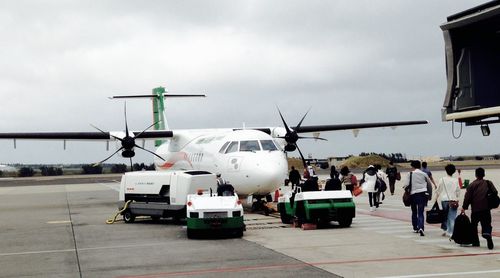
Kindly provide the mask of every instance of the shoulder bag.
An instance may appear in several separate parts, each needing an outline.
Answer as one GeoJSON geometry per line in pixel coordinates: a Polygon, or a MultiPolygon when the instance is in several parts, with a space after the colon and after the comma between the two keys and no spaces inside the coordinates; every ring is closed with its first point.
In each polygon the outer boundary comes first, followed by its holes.
{"type": "Polygon", "coordinates": [[[491,189],[491,188],[493,185],[491,181],[487,180],[488,188],[487,197],[488,205],[489,209],[493,209],[498,208],[500,203],[500,199],[498,195],[498,193],[494,193],[491,189]]]}
{"type": "Polygon", "coordinates": [[[408,207],[411,205],[411,194],[412,178],[412,172],[410,172],[409,183],[409,185],[404,189],[404,193],[402,199],[405,206],[408,207]]]}

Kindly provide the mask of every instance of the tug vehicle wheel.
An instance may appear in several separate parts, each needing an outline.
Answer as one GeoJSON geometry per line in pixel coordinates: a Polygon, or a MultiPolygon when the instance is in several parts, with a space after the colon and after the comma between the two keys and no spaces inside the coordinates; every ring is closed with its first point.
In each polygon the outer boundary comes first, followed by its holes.
{"type": "Polygon", "coordinates": [[[286,214],[285,204],[278,204],[278,208],[280,215],[281,220],[283,224],[291,224],[293,219],[292,218],[291,216],[286,214]]]}
{"type": "Polygon", "coordinates": [[[240,238],[243,236],[243,228],[240,229],[235,232],[235,237],[240,238]]]}
{"type": "Polygon", "coordinates": [[[352,223],[352,217],[347,217],[343,216],[345,217],[340,217],[338,221],[340,226],[343,227],[350,227],[352,223]]]}
{"type": "Polygon", "coordinates": [[[131,223],[135,221],[135,217],[137,217],[128,210],[123,213],[123,219],[125,223],[131,223]]]}
{"type": "Polygon", "coordinates": [[[187,229],[187,238],[191,239],[196,238],[198,234],[196,230],[191,229],[187,229]]]}
{"type": "Polygon", "coordinates": [[[159,216],[151,216],[151,219],[156,222],[160,220],[162,218],[159,216]]]}

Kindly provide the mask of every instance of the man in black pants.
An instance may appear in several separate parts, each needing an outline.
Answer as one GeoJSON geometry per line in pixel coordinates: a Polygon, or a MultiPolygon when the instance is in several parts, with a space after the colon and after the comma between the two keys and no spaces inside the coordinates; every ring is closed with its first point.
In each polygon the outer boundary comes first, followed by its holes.
{"type": "Polygon", "coordinates": [[[476,180],[471,183],[468,187],[464,198],[464,202],[461,211],[463,214],[468,209],[469,203],[471,206],[471,223],[475,231],[474,235],[473,246],[479,246],[479,241],[477,227],[478,223],[481,222],[482,232],[482,237],[487,240],[488,249],[492,250],[494,246],[491,234],[492,230],[491,221],[491,212],[488,204],[487,195],[489,190],[494,194],[499,194],[492,182],[488,180],[484,180],[485,172],[484,168],[477,168],[475,171],[476,180]]]}

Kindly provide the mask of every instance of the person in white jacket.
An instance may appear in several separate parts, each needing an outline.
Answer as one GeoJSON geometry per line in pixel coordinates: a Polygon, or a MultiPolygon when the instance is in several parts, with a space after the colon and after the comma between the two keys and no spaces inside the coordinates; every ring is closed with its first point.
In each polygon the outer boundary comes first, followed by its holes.
{"type": "Polygon", "coordinates": [[[362,190],[365,192],[368,192],[369,203],[371,212],[375,211],[376,207],[378,207],[378,202],[377,195],[378,189],[376,189],[377,173],[377,169],[372,165],[370,165],[364,172],[361,181],[362,190]]]}
{"type": "Polygon", "coordinates": [[[382,172],[382,167],[380,164],[376,164],[375,167],[377,170],[377,176],[380,181],[383,181],[384,185],[384,188],[380,188],[378,189],[379,191],[377,195],[378,204],[380,205],[385,198],[385,194],[383,193],[387,190],[387,186],[389,183],[387,175],[383,170],[382,172]]]}
{"type": "Polygon", "coordinates": [[[448,164],[445,169],[447,176],[439,179],[436,190],[435,199],[440,207],[440,209],[446,210],[448,211],[447,216],[443,221],[440,228],[445,232],[441,235],[451,237],[454,227],[455,219],[457,215],[458,202],[460,195],[460,190],[458,178],[452,176],[456,170],[455,166],[452,164],[448,164]],[[452,206],[454,202],[456,202],[456,206],[452,206]]]}

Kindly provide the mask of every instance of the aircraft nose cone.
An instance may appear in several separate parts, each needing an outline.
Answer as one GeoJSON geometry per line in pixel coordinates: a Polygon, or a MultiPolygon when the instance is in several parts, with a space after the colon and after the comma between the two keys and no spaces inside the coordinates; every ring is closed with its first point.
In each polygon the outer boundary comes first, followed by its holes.
{"type": "Polygon", "coordinates": [[[258,183],[258,193],[265,194],[272,192],[281,186],[286,178],[287,174],[287,165],[276,161],[268,161],[270,162],[260,163],[258,168],[259,170],[256,174],[255,178],[258,183]]]}

